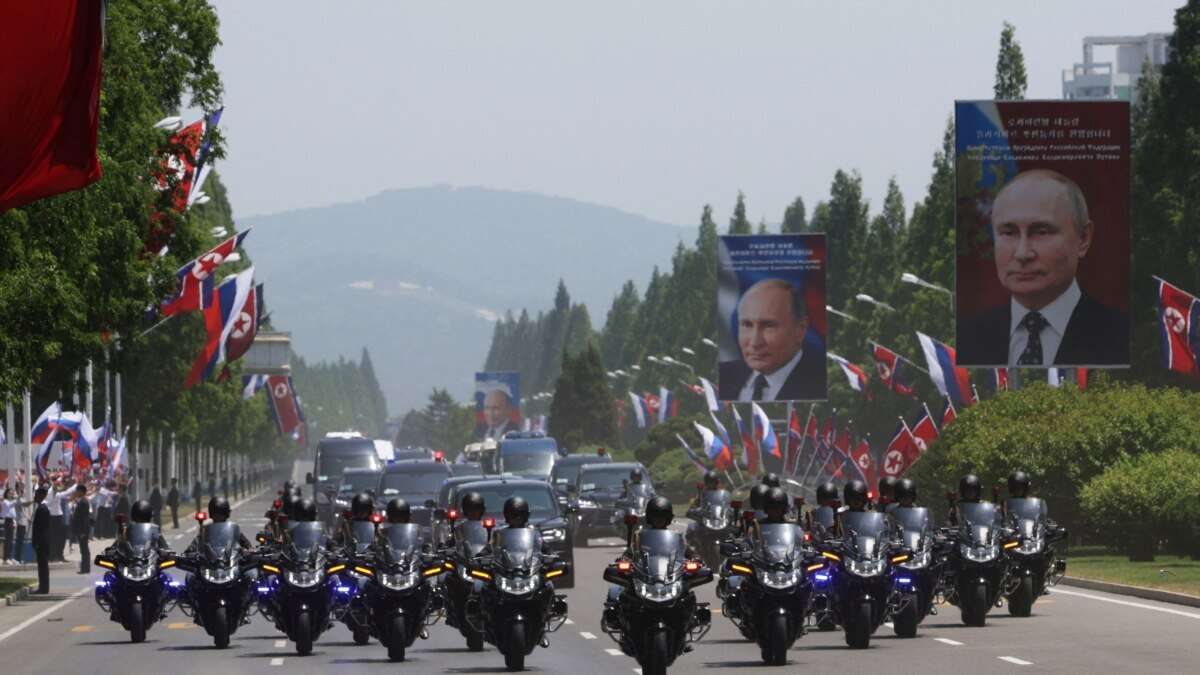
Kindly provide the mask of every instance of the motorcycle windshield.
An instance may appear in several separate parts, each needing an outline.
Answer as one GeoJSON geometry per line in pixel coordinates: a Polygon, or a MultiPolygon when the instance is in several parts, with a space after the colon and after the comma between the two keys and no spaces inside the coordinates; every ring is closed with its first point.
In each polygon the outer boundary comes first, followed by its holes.
{"type": "Polygon", "coordinates": [[[885,538],[886,522],[884,514],[877,512],[863,512],[847,511],[842,514],[843,541],[848,550],[858,557],[864,559],[874,559],[882,556],[882,545],[885,538]]]}
{"type": "Polygon", "coordinates": [[[902,530],[905,545],[910,549],[919,550],[923,539],[929,527],[929,520],[928,509],[921,507],[897,507],[889,512],[890,516],[898,523],[902,530]]]}
{"type": "Polygon", "coordinates": [[[213,523],[205,527],[204,540],[206,557],[210,562],[225,561],[232,553],[234,547],[239,538],[240,530],[236,524],[228,522],[213,523]]]}
{"type": "Polygon", "coordinates": [[[362,550],[373,543],[375,536],[375,524],[369,521],[351,521],[351,532],[357,550],[362,550]]]}
{"type": "Polygon", "coordinates": [[[677,563],[684,555],[684,547],[682,538],[677,534],[667,529],[643,529],[639,534],[638,551],[643,557],[642,564],[647,574],[654,579],[663,582],[670,581],[673,576],[677,563]]]}
{"type": "Polygon", "coordinates": [[[297,560],[312,560],[325,541],[325,536],[321,524],[317,522],[299,522],[290,531],[292,557],[297,560]]]}
{"type": "Polygon", "coordinates": [[[505,528],[496,532],[496,543],[497,559],[504,568],[514,570],[532,569],[539,564],[541,548],[540,533],[536,528],[505,528]]]}
{"type": "Polygon", "coordinates": [[[995,504],[984,502],[977,503],[960,503],[959,508],[963,518],[963,525],[966,529],[971,543],[978,545],[990,543],[997,520],[998,511],[995,504]]]}
{"type": "Polygon", "coordinates": [[[473,521],[470,520],[463,522],[458,534],[461,552],[469,559],[477,555],[487,546],[488,540],[487,530],[480,521],[473,521]]]}
{"type": "Polygon", "coordinates": [[[421,529],[419,525],[409,523],[405,524],[394,524],[384,529],[382,539],[386,542],[387,562],[396,563],[412,558],[422,545],[421,529]]]}
{"type": "Polygon", "coordinates": [[[834,509],[828,506],[821,506],[813,511],[812,516],[814,524],[827,529],[832,528],[834,524],[836,515],[834,509]]]}
{"type": "Polygon", "coordinates": [[[654,494],[653,488],[649,485],[645,483],[635,483],[628,486],[628,494],[632,497],[641,497],[647,499],[652,498],[654,494]]]}
{"type": "Polygon", "coordinates": [[[1011,520],[1020,534],[1028,538],[1035,536],[1038,525],[1043,523],[1045,516],[1045,504],[1040,498],[1015,498],[1006,500],[1005,506],[1011,520]]]}
{"type": "Polygon", "coordinates": [[[148,523],[133,523],[128,526],[126,540],[127,547],[133,556],[145,556],[153,549],[160,536],[160,531],[158,526],[148,523]]]}
{"type": "Polygon", "coordinates": [[[771,564],[792,562],[794,557],[798,540],[797,537],[799,529],[796,525],[788,523],[761,524],[758,542],[758,555],[763,561],[771,564]]]}
{"type": "Polygon", "coordinates": [[[713,490],[704,493],[704,504],[711,507],[714,506],[728,507],[731,503],[731,496],[729,492],[725,490],[713,490]]]}

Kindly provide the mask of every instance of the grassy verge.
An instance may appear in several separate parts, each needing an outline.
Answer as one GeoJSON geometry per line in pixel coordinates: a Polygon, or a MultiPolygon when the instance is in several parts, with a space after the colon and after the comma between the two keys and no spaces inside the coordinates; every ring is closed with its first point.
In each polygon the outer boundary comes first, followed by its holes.
{"type": "Polygon", "coordinates": [[[0,577],[0,598],[6,596],[22,587],[26,586],[35,582],[35,579],[14,577],[0,577]]]}
{"type": "Polygon", "coordinates": [[[1103,547],[1076,547],[1069,550],[1067,572],[1070,576],[1122,584],[1172,591],[1200,596],[1200,561],[1172,555],[1159,555],[1154,562],[1130,562],[1126,556],[1113,553],[1103,547]]]}

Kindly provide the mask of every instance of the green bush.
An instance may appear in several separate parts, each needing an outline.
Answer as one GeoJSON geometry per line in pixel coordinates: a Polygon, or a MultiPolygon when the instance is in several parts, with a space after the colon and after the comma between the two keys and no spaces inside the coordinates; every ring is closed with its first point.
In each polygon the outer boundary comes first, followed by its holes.
{"type": "Polygon", "coordinates": [[[1088,520],[1093,526],[1104,533],[1107,543],[1128,554],[1131,560],[1153,560],[1161,541],[1177,547],[1190,540],[1190,529],[1196,512],[1195,504],[1200,495],[1200,455],[1192,451],[1173,449],[1120,460],[1103,473],[1089,481],[1080,492],[1081,505],[1088,520]]]}
{"type": "Polygon", "coordinates": [[[1077,501],[1083,485],[1123,459],[1174,448],[1194,451],[1200,448],[1200,395],[1168,388],[1148,389],[1142,386],[1115,385],[1094,387],[1083,393],[1071,385],[1056,389],[1033,383],[1013,392],[1006,392],[963,411],[910,472],[931,505],[942,490],[954,490],[960,476],[971,471],[980,476],[986,486],[1002,485],[1010,471],[1020,467],[1031,475],[1036,493],[1047,500],[1052,517],[1075,529],[1084,523],[1077,501]]]}

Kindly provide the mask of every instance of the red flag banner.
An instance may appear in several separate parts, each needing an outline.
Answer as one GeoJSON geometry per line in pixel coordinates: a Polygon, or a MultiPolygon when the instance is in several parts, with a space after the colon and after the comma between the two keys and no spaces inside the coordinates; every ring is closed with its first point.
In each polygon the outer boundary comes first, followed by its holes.
{"type": "Polygon", "coordinates": [[[1200,301],[1194,296],[1160,279],[1159,284],[1159,303],[1160,329],[1164,367],[1170,370],[1194,376],[1200,377],[1200,301]]]}
{"type": "Polygon", "coordinates": [[[298,405],[290,377],[285,375],[273,375],[268,377],[267,383],[272,407],[280,433],[284,435],[293,435],[300,432],[302,424],[298,405]]]}

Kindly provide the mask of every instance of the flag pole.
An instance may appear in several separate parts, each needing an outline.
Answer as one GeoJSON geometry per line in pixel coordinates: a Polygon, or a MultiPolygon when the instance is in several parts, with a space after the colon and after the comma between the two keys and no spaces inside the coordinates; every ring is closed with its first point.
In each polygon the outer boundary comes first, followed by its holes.
{"type": "Polygon", "coordinates": [[[791,428],[790,424],[794,408],[794,401],[788,400],[786,406],[785,428],[783,454],[783,460],[781,463],[781,472],[787,475],[788,471],[787,463],[790,458],[790,432],[791,428]]]}

